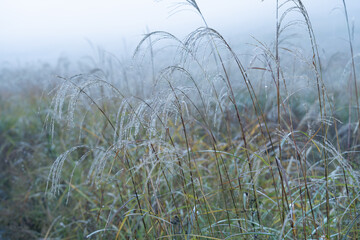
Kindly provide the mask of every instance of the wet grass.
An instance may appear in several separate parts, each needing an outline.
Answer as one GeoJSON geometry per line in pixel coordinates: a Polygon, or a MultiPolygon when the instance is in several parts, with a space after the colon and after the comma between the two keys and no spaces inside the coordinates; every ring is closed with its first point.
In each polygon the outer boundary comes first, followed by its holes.
{"type": "MultiPolygon", "coordinates": [[[[48,84],[46,94],[35,87],[1,98],[1,155],[3,163],[1,223],[5,237],[16,238],[33,237],[76,239],[90,238],[99,239],[357,239],[359,234],[358,219],[358,136],[359,113],[356,74],[359,63],[350,40],[350,50],[327,59],[319,53],[316,38],[306,9],[301,1],[276,2],[277,18],[275,40],[267,42],[254,39],[254,54],[248,62],[237,53],[220,33],[208,26],[196,2],[188,0],[188,4],[198,12],[205,26],[191,32],[183,41],[166,32],[148,33],[139,44],[131,61],[121,61],[103,51],[95,61],[80,63],[82,74],[71,74],[60,61],[57,67],[44,66],[39,69],[26,72],[27,76],[40,76],[48,84]],[[292,43],[286,34],[288,29],[295,29],[306,43],[300,46],[292,43]],[[296,14],[296,21],[286,19],[289,14],[296,14]],[[174,49],[163,48],[162,41],[174,49]],[[163,56],[169,59],[163,68],[163,56]],[[51,83],[45,80],[53,75],[51,83]],[[15,208],[23,210],[16,214],[15,208]]],[[[20,75],[3,69],[8,78],[20,75]]]]}

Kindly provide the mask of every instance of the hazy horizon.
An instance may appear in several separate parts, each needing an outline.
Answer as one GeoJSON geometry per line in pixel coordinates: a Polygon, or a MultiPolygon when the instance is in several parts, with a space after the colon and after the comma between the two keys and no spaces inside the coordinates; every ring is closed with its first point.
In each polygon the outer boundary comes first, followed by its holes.
{"type": "MultiPolygon", "coordinates": [[[[62,1],[58,0],[54,1],[35,0],[30,2],[23,0],[5,0],[0,3],[0,28],[2,38],[0,38],[0,62],[14,64],[40,61],[45,62],[51,62],[62,56],[75,60],[82,56],[91,54],[91,48],[89,42],[117,55],[126,55],[131,54],[136,45],[147,31],[168,31],[182,38],[195,29],[204,25],[200,17],[188,7],[176,8],[175,1],[151,1],[147,0],[121,1],[108,0],[104,1],[91,1],[79,0],[75,3],[68,0],[62,1]]],[[[217,30],[235,45],[245,44],[252,41],[251,37],[254,36],[263,40],[269,40],[275,34],[275,0],[256,1],[252,0],[224,1],[220,4],[214,0],[198,0],[197,2],[209,26],[217,30]]],[[[339,44],[347,42],[346,25],[341,0],[323,0],[313,1],[308,0],[303,1],[309,12],[315,32],[318,38],[320,46],[332,43],[331,49],[336,50],[339,44]]],[[[358,30],[359,21],[356,14],[360,9],[360,2],[356,0],[347,0],[349,18],[355,28],[355,46],[358,46],[358,30]]]]}

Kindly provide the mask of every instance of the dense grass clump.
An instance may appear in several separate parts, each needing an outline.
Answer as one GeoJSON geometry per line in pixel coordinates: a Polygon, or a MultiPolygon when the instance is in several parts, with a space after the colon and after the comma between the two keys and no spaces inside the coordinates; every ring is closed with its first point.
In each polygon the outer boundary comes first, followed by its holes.
{"type": "MultiPolygon", "coordinates": [[[[349,54],[341,53],[327,60],[320,54],[308,12],[300,0],[276,1],[276,33],[273,42],[254,41],[254,55],[246,63],[219,32],[209,27],[195,0],[187,2],[204,21],[204,26],[193,31],[183,40],[167,32],[158,31],[147,34],[137,47],[131,64],[123,62],[106,53],[101,53],[97,63],[80,63],[82,74],[71,75],[62,67],[55,68],[56,80],[51,82],[51,99],[46,95],[27,104],[49,110],[36,113],[41,119],[36,124],[46,123],[46,131],[36,131],[43,126],[30,126],[18,122],[26,134],[40,134],[35,142],[28,142],[24,149],[30,150],[31,159],[38,158],[42,161],[28,160],[33,172],[27,170],[22,177],[28,179],[31,186],[17,186],[3,191],[12,192],[19,187],[28,189],[27,199],[32,199],[36,215],[26,211],[37,226],[21,225],[30,228],[34,236],[103,239],[356,239],[360,236],[358,220],[359,165],[358,148],[360,115],[356,73],[359,68],[359,60],[353,48],[349,23],[349,54]],[[298,45],[286,35],[295,29],[305,44],[298,45]],[[54,160],[50,169],[35,167],[48,165],[50,159],[54,160]],[[162,41],[174,49],[163,48],[162,41]],[[165,55],[168,65],[162,66],[165,55]]],[[[0,153],[8,159],[22,146],[17,139],[31,139],[20,132],[5,132],[0,139],[11,138],[0,153]]],[[[21,129],[7,126],[17,122],[2,116],[0,129],[21,129]]],[[[2,223],[10,230],[12,221],[3,219],[2,223]]],[[[10,177],[6,177],[1,184],[9,186],[10,177]]],[[[17,172],[16,162],[12,162],[9,168],[17,172]]],[[[6,196],[13,205],[14,198],[6,196]]],[[[342,1],[346,15],[346,2],[342,1]]]]}

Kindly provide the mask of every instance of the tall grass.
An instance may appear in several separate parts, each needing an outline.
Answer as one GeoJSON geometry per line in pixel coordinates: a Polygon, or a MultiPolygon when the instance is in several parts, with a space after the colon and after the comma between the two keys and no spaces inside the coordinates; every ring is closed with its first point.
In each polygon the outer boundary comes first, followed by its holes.
{"type": "MultiPolygon", "coordinates": [[[[276,1],[274,8],[276,12],[275,40],[269,44],[259,40],[255,41],[255,54],[248,66],[220,33],[208,25],[196,1],[186,1],[202,18],[204,25],[192,32],[183,40],[167,32],[158,31],[147,34],[139,44],[133,58],[146,67],[148,55],[151,68],[148,75],[137,69],[116,69],[123,64],[111,56],[103,55],[101,63],[87,74],[59,78],[60,83],[55,89],[48,120],[53,139],[57,139],[56,128],[72,129],[68,134],[74,138],[65,143],[70,149],[58,156],[51,168],[48,181],[49,194],[64,197],[70,202],[76,192],[79,204],[84,205],[83,234],[89,238],[144,239],[358,239],[358,193],[359,189],[357,155],[358,122],[351,113],[354,109],[359,113],[356,77],[356,65],[349,24],[347,20],[351,53],[351,69],[344,69],[343,76],[349,79],[350,99],[344,104],[343,89],[333,89],[324,76],[336,70],[330,68],[325,70],[309,15],[301,0],[276,1]],[[177,48],[164,54],[174,62],[160,69],[156,66],[157,43],[164,41],[177,48]],[[308,42],[305,49],[295,46],[287,35],[294,29],[308,42]],[[63,168],[72,168],[65,177],[63,168]],[[347,105],[349,110],[341,109],[347,105]]],[[[344,9],[347,17],[346,4],[343,0],[344,9]]],[[[159,55],[167,50],[160,48],[159,55]]],[[[46,236],[52,237],[50,230],[46,236]]]]}

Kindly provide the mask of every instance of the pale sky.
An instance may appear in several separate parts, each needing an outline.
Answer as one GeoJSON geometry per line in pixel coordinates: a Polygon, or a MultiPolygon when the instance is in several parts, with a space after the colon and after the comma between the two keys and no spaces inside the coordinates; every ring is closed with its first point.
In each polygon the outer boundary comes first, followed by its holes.
{"type": "MultiPolygon", "coordinates": [[[[188,8],[181,7],[178,12],[174,12],[174,3],[182,1],[178,0],[85,0],[0,0],[0,62],[7,61],[21,61],[50,60],[63,54],[70,57],[88,54],[91,49],[86,40],[90,40],[94,45],[98,45],[116,54],[124,50],[126,41],[127,50],[131,52],[148,28],[152,31],[159,30],[168,31],[180,37],[203,25],[199,16],[188,8]]],[[[260,36],[274,32],[274,27],[275,0],[197,0],[199,6],[210,27],[215,28],[226,36],[232,37],[238,34],[260,36]]],[[[304,0],[315,25],[323,31],[337,31],[332,25],[344,25],[344,19],[342,13],[342,0],[304,0]]],[[[360,0],[348,0],[349,15],[355,22],[355,27],[359,27],[360,9],[360,0]]]]}

